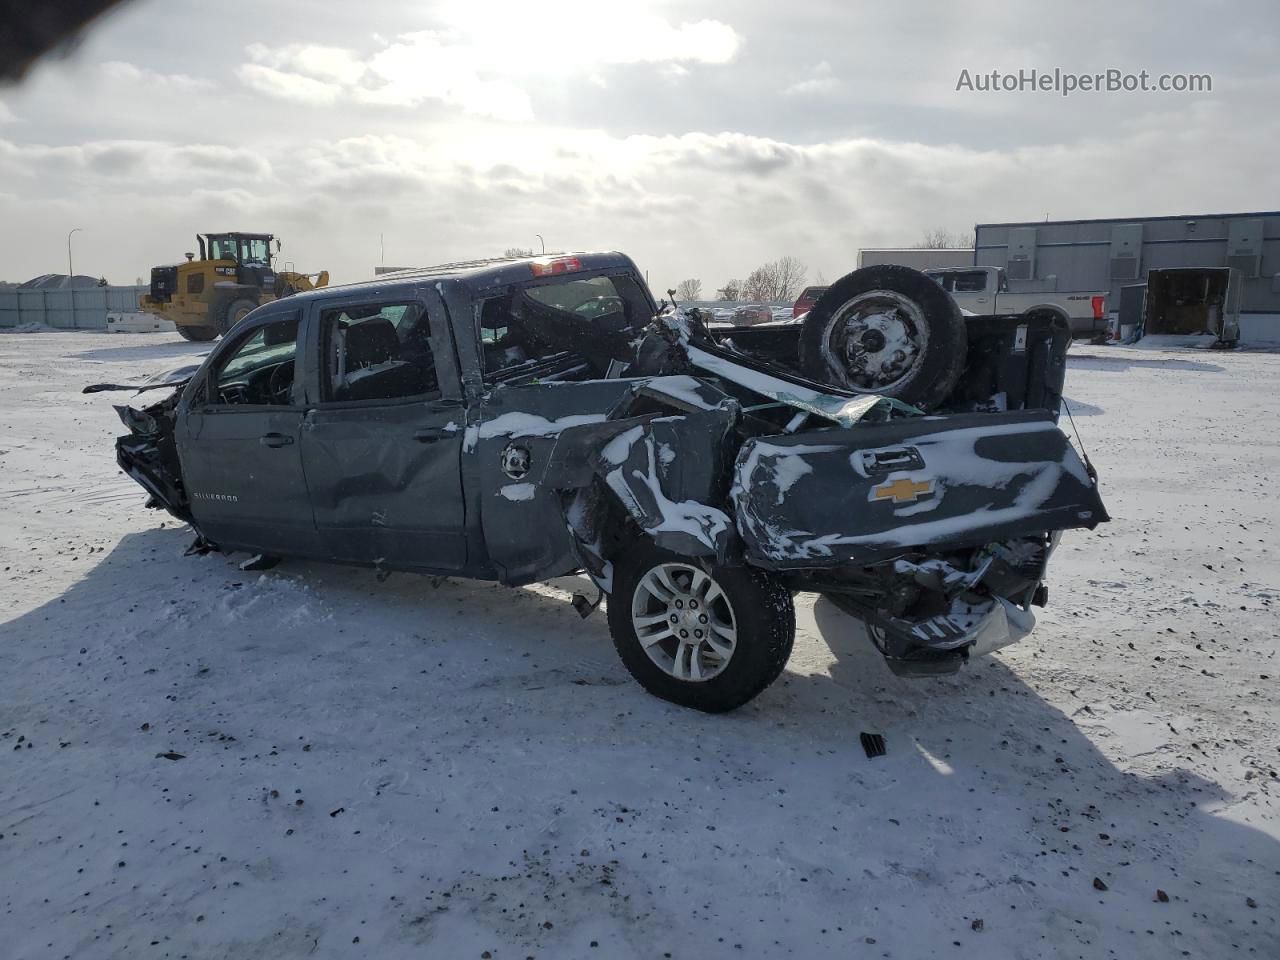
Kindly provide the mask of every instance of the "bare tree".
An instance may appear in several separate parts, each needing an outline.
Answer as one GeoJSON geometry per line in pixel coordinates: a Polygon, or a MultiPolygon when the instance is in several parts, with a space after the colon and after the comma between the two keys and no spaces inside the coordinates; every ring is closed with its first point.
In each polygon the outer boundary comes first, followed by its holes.
{"type": "Polygon", "coordinates": [[[777,285],[775,289],[776,299],[784,301],[794,300],[804,286],[807,274],[807,268],[798,258],[790,256],[784,256],[777,261],[777,285]]]}
{"type": "Polygon", "coordinates": [[[742,282],[736,279],[730,279],[724,286],[716,291],[716,299],[724,301],[737,301],[741,299],[742,289],[742,282]]]}
{"type": "Polygon", "coordinates": [[[529,257],[533,255],[532,248],[510,247],[504,251],[503,256],[509,258],[529,257]]]}
{"type": "Polygon", "coordinates": [[[702,288],[702,284],[700,280],[695,278],[681,280],[676,287],[676,296],[678,300],[685,301],[696,301],[701,299],[702,288]]]}
{"type": "Polygon", "coordinates": [[[772,293],[774,286],[774,269],[773,264],[765,264],[751,271],[744,282],[741,292],[741,299],[752,301],[767,301],[772,299],[772,293]]]}
{"type": "Polygon", "coordinates": [[[952,231],[942,228],[934,228],[925,231],[920,242],[913,246],[918,249],[962,249],[970,246],[970,241],[967,234],[962,231],[952,231]]]}
{"type": "Polygon", "coordinates": [[[793,300],[804,285],[807,269],[799,259],[791,256],[785,256],[775,261],[761,265],[751,272],[743,285],[742,299],[763,302],[782,302],[793,300]]]}

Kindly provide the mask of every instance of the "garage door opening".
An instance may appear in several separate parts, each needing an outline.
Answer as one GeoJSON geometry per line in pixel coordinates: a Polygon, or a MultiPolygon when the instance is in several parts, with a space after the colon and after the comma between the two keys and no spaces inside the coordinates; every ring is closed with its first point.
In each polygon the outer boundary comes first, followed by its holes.
{"type": "Polygon", "coordinates": [[[1223,343],[1234,343],[1238,338],[1239,295],[1241,285],[1235,268],[1210,268],[1151,269],[1148,273],[1144,334],[1192,335],[1210,333],[1223,343]]]}

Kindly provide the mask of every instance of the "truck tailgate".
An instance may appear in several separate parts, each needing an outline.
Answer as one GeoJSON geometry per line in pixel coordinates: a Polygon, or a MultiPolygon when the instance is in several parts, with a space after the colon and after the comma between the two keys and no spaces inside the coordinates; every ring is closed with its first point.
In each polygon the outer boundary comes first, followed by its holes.
{"type": "Polygon", "coordinates": [[[749,559],[757,565],[779,569],[877,562],[918,547],[941,548],[976,546],[1044,532],[1095,525],[1109,519],[1089,472],[1049,413],[1035,410],[995,414],[984,413],[914,418],[799,434],[753,438],[743,445],[736,462],[732,498],[749,559]]]}

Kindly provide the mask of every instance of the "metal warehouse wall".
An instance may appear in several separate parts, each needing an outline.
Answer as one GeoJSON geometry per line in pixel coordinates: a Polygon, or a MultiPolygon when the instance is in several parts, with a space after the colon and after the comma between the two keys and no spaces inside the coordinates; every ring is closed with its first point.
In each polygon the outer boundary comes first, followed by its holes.
{"type": "Polygon", "coordinates": [[[865,248],[858,251],[857,264],[859,268],[874,265],[903,265],[919,270],[942,268],[971,266],[974,262],[974,251],[969,248],[944,249],[908,248],[865,248]]]}
{"type": "Polygon", "coordinates": [[[976,264],[1009,268],[1010,249],[1035,259],[1030,279],[1010,279],[1010,290],[1050,290],[1078,292],[1108,291],[1110,308],[1118,306],[1121,286],[1145,281],[1149,268],[1239,266],[1240,251],[1257,251],[1244,256],[1248,264],[1257,263],[1257,277],[1245,275],[1241,311],[1280,314],[1280,212],[1142,218],[993,224],[980,224],[975,228],[976,264]],[[1127,256],[1137,251],[1136,275],[1115,276],[1127,272],[1127,256]]]}
{"type": "Polygon", "coordinates": [[[149,287],[143,286],[110,286],[75,289],[24,289],[0,293],[0,328],[10,328],[32,323],[65,329],[106,329],[106,314],[110,311],[137,311],[139,295],[148,292],[149,287]]]}

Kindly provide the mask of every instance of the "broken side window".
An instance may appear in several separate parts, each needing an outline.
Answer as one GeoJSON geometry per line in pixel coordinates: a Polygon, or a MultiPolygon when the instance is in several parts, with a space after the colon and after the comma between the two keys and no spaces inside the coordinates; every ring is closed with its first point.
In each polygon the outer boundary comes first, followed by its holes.
{"type": "Polygon", "coordinates": [[[439,396],[439,385],[430,338],[429,318],[422,303],[354,305],[322,311],[321,315],[325,362],[324,399],[330,401],[343,402],[439,396]]]}
{"type": "Polygon", "coordinates": [[[215,387],[213,403],[220,405],[290,405],[292,398],[299,318],[296,313],[291,317],[257,327],[243,336],[241,341],[222,363],[211,380],[215,387]]]}

